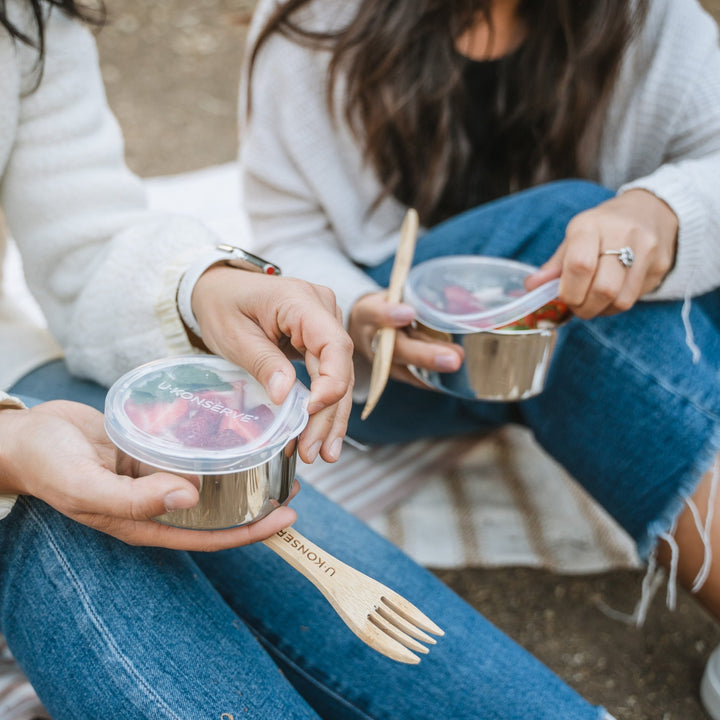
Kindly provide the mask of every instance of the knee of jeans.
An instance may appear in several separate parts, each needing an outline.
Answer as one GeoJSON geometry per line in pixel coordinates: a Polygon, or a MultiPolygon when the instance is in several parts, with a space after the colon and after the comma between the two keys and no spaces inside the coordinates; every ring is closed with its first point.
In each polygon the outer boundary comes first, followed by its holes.
{"type": "Polygon", "coordinates": [[[572,178],[548,182],[535,188],[536,193],[547,195],[563,204],[568,204],[575,208],[578,212],[595,206],[615,196],[615,192],[599,183],[583,179],[572,178]]]}

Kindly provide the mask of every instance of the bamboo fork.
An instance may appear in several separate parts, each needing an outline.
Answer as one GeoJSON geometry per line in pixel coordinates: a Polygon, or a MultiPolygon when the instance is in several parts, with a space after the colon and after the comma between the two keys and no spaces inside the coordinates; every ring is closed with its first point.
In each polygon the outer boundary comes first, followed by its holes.
{"type": "MultiPolygon", "coordinates": [[[[369,394],[361,414],[361,419],[365,420],[375,407],[380,398],[389,378],[397,330],[391,327],[384,327],[379,329],[375,337],[375,353],[372,366],[370,382],[369,394]]],[[[419,224],[418,213],[411,207],[407,212],[401,227],[399,244],[391,272],[387,295],[388,301],[399,302],[402,296],[402,290],[410,268],[414,254],[419,224]]]]}
{"type": "Polygon", "coordinates": [[[337,559],[314,544],[292,528],[287,528],[266,539],[263,543],[276,553],[313,583],[325,597],[352,632],[364,642],[382,654],[396,661],[411,664],[418,664],[421,660],[415,652],[426,654],[430,651],[421,643],[436,644],[436,640],[430,635],[445,635],[442,630],[406,599],[382,584],[337,559]]]}

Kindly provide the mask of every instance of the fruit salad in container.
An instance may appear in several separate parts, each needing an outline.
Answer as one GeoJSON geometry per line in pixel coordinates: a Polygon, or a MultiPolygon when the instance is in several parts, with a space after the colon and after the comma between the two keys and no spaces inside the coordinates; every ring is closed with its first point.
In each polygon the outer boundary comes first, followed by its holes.
{"type": "Polygon", "coordinates": [[[547,283],[528,293],[524,286],[524,279],[537,269],[533,266],[505,259],[477,256],[448,256],[427,261],[416,266],[409,275],[405,286],[404,299],[416,309],[419,322],[437,331],[456,334],[476,332],[482,330],[529,330],[553,328],[569,319],[570,313],[566,305],[557,299],[559,280],[547,283]]]}
{"type": "Polygon", "coordinates": [[[218,357],[209,355],[192,355],[159,360],[141,366],[125,375],[113,385],[107,396],[105,425],[109,436],[118,448],[137,460],[168,471],[207,474],[215,474],[242,471],[256,466],[270,458],[301,432],[308,419],[306,408],[309,391],[297,381],[282,406],[270,401],[262,386],[246,371],[218,357]]]}

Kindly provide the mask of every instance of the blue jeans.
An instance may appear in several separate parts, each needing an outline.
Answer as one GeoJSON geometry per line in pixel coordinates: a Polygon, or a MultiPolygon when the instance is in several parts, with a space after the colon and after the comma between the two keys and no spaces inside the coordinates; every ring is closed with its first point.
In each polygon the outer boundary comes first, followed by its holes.
{"type": "MultiPolygon", "coordinates": [[[[487,432],[509,422],[529,427],[542,447],[594,496],[633,537],[642,556],[653,550],[659,534],[668,529],[702,476],[710,468],[720,448],[720,293],[715,291],[693,300],[690,318],[694,338],[703,355],[695,365],[686,341],[680,302],[642,302],[626,313],[587,321],[575,319],[561,329],[545,391],[537,397],[516,403],[467,401],[391,381],[372,415],[365,422],[360,420],[361,405],[354,406],[348,433],[357,440],[370,444],[408,441],[419,438],[487,432]]],[[[513,195],[466,212],[433,228],[418,240],[414,263],[443,255],[476,254],[514,258],[538,266],[548,259],[563,239],[567,223],[575,215],[610,198],[614,193],[585,181],[560,181],[513,195]]],[[[382,285],[387,286],[393,258],[367,272],[382,285]]]]}
{"type": "MultiPolygon", "coordinates": [[[[23,497],[0,526],[0,629],[54,720],[85,718],[225,720],[247,717],[256,720],[334,719],[459,720],[600,720],[605,712],[588,704],[539,662],[505,636],[433,576],[355,518],[307,486],[292,500],[299,517],[296,527],[334,555],[400,592],[443,626],[446,634],[418,666],[400,665],[376,653],[358,640],[308,581],[262,544],[207,554],[132,547],[66,518],[39,500],[23,497]]],[[[53,395],[63,397],[61,364],[40,368],[31,379],[42,390],[43,375],[53,378],[53,395]]]]}

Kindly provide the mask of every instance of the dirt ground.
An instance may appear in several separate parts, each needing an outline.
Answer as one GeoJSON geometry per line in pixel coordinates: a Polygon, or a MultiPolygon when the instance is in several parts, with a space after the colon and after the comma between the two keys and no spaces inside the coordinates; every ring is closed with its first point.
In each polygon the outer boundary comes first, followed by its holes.
{"type": "MultiPolygon", "coordinates": [[[[598,600],[623,611],[631,611],[639,592],[641,577],[637,572],[610,572],[599,576],[568,577],[535,570],[507,568],[438,572],[439,576],[481,612],[546,663],[588,699],[605,705],[620,720],[699,720],[705,717],[697,698],[697,688],[706,657],[720,641],[720,626],[682,592],[676,612],[667,611],[661,598],[656,598],[644,629],[633,629],[607,617],[598,610],[598,600]]],[[[109,98],[127,137],[127,160],[136,171],[145,176],[176,173],[234,159],[237,145],[235,122],[238,75],[247,23],[254,0],[106,0],[110,22],[97,37],[109,98]]],[[[720,0],[706,0],[705,5],[720,17],[720,0]]]]}

